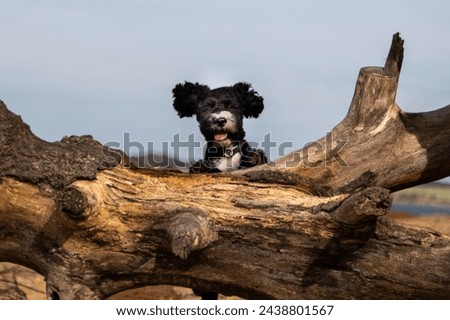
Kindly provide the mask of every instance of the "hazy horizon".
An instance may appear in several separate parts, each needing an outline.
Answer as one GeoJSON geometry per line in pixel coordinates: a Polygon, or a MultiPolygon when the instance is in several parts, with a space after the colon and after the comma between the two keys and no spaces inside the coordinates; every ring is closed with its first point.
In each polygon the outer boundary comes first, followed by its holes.
{"type": "MultiPolygon", "coordinates": [[[[450,63],[450,42],[442,40],[450,33],[450,1],[379,1],[368,3],[357,1],[241,1],[129,1],[50,1],[5,0],[0,3],[0,35],[3,43],[0,52],[0,97],[12,111],[22,116],[37,136],[49,141],[60,140],[63,136],[90,134],[101,142],[124,142],[125,136],[144,145],[153,144],[155,152],[160,152],[164,143],[170,143],[178,133],[181,140],[193,133],[197,141],[203,141],[195,119],[179,119],[172,106],[171,90],[178,83],[186,81],[200,82],[213,88],[243,81],[249,82],[264,97],[265,109],[258,119],[244,120],[248,140],[261,143],[267,134],[277,143],[292,143],[291,152],[323,136],[344,118],[351,101],[359,69],[366,66],[383,66],[393,34],[399,31],[405,40],[405,57],[397,97],[398,104],[406,111],[416,112],[437,109],[450,103],[449,77],[450,63]]],[[[196,156],[201,158],[201,149],[196,156]]]]}

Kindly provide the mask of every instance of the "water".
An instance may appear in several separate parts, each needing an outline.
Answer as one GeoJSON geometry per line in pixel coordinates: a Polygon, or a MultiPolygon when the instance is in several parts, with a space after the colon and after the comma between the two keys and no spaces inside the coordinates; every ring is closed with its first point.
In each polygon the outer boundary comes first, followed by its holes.
{"type": "Polygon", "coordinates": [[[394,203],[391,208],[391,211],[398,211],[410,213],[410,214],[422,216],[423,215],[429,215],[433,214],[440,215],[450,215],[450,208],[448,207],[430,206],[424,205],[420,205],[404,204],[394,203]]]}

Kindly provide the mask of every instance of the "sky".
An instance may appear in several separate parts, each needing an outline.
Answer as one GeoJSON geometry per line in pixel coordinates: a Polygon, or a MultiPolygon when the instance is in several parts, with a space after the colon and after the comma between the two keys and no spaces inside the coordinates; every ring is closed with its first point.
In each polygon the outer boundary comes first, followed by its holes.
{"type": "MultiPolygon", "coordinates": [[[[212,88],[231,85],[242,81],[249,82],[264,99],[265,109],[258,119],[246,119],[244,123],[248,140],[259,143],[267,136],[279,145],[286,141],[292,148],[283,151],[292,151],[323,136],[344,118],[351,101],[359,69],[366,66],[384,66],[393,33],[400,32],[405,41],[405,55],[396,102],[406,111],[415,112],[432,110],[450,104],[450,18],[450,1],[439,0],[419,1],[327,1],[197,0],[76,0],[1,0],[0,5],[0,99],[14,112],[22,117],[36,135],[48,141],[56,141],[67,135],[91,134],[102,143],[117,142],[126,152],[135,153],[131,142],[137,142],[158,153],[162,149],[176,139],[187,140],[192,133],[197,141],[204,141],[194,118],[179,119],[172,106],[172,88],[178,83],[186,81],[199,82],[212,88]]],[[[278,149],[269,154],[272,161],[281,155],[278,149]]],[[[201,149],[195,155],[201,157],[201,149]]]]}

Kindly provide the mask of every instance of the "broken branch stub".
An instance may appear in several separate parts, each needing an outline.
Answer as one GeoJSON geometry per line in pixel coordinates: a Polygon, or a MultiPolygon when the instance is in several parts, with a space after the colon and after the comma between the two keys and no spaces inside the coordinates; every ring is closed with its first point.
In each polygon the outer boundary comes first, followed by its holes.
{"type": "Polygon", "coordinates": [[[308,149],[299,150],[266,165],[224,174],[203,174],[193,175],[167,170],[130,167],[134,162],[121,153],[102,146],[89,136],[65,138],[59,142],[50,143],[37,138],[20,118],[0,103],[0,260],[21,264],[40,272],[47,280],[47,295],[55,299],[102,299],[120,291],[146,285],[169,284],[194,288],[203,292],[215,292],[247,298],[284,299],[361,299],[446,299],[450,297],[450,237],[435,232],[397,224],[384,217],[392,202],[390,192],[447,176],[450,172],[447,156],[450,150],[450,106],[431,112],[412,114],[404,112],[394,103],[403,56],[403,40],[396,33],[384,68],[361,68],[350,109],[345,119],[326,136],[318,140],[308,149]]]}

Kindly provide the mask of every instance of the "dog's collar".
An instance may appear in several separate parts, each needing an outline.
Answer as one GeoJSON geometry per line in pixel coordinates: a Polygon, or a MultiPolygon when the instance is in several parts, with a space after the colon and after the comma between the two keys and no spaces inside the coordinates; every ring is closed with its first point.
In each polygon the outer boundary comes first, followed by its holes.
{"type": "Polygon", "coordinates": [[[236,145],[231,148],[226,148],[224,151],[224,156],[225,158],[229,158],[233,157],[236,153],[240,152],[240,146],[238,145],[236,145]]]}

